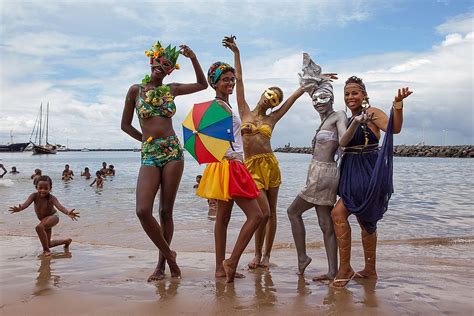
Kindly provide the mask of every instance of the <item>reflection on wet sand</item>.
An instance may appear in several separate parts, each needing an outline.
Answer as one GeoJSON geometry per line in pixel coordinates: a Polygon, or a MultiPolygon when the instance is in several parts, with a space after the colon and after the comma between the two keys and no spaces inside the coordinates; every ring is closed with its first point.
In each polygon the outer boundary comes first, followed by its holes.
{"type": "MultiPolygon", "coordinates": [[[[4,273],[0,273],[2,315],[114,315],[156,315],[157,311],[164,315],[188,314],[213,315],[309,315],[320,314],[343,315],[431,315],[448,314],[471,315],[473,308],[470,283],[458,281],[473,279],[472,243],[465,243],[426,247],[420,256],[420,246],[392,245],[388,248],[380,247],[379,280],[352,280],[345,289],[332,289],[325,283],[311,281],[314,275],[326,270],[325,265],[309,267],[306,276],[296,276],[294,269],[294,251],[275,250],[272,256],[278,264],[269,270],[259,268],[255,270],[239,269],[247,275],[245,279],[236,279],[235,283],[227,284],[223,278],[214,279],[214,268],[208,264],[215,258],[212,253],[181,253],[184,278],[179,280],[167,279],[151,284],[146,282],[150,264],[156,261],[154,253],[129,248],[103,247],[74,243],[74,258],[70,260],[58,260],[64,258],[72,258],[70,252],[54,253],[51,258],[35,259],[39,247],[37,239],[12,236],[3,236],[0,240],[0,267],[4,273]]],[[[321,249],[321,255],[314,253],[315,262],[323,261],[325,257],[321,249]]],[[[355,247],[359,259],[363,257],[362,249],[355,247]]],[[[360,266],[364,262],[355,260],[354,267],[360,266]]],[[[252,257],[253,253],[247,253],[245,259],[252,257]]]]}
{"type": "Polygon", "coordinates": [[[350,285],[345,288],[335,289],[328,286],[327,294],[325,296],[323,300],[323,304],[329,307],[328,312],[329,314],[336,313],[334,314],[347,313],[354,313],[360,310],[361,304],[368,308],[374,308],[378,307],[378,302],[375,289],[377,281],[373,279],[358,279],[352,282],[352,289],[350,285]],[[357,289],[353,289],[354,283],[358,284],[357,289]],[[359,298],[360,293],[363,292],[363,297],[359,298]],[[361,286],[362,291],[359,290],[361,286]]]}
{"type": "Polygon", "coordinates": [[[312,292],[309,288],[309,282],[307,281],[306,280],[303,275],[298,275],[297,289],[297,293],[302,296],[305,296],[311,294],[312,292]]]}
{"type": "Polygon", "coordinates": [[[216,279],[216,284],[215,282],[216,292],[216,296],[218,300],[222,300],[226,302],[234,302],[236,298],[235,283],[226,283],[225,279],[219,278],[221,279],[216,279]]]}
{"type": "Polygon", "coordinates": [[[356,279],[355,281],[362,286],[364,292],[364,296],[365,296],[362,302],[368,307],[378,307],[378,302],[376,294],[376,288],[377,280],[371,279],[356,279]]]}
{"type": "Polygon", "coordinates": [[[271,272],[267,269],[257,269],[254,271],[255,279],[255,304],[262,306],[266,306],[270,307],[274,306],[277,301],[276,294],[276,290],[272,279],[271,272]]]}
{"type": "Polygon", "coordinates": [[[40,257],[41,262],[40,266],[38,270],[39,273],[36,279],[35,289],[32,295],[35,296],[45,295],[47,292],[51,291],[53,287],[60,288],[60,276],[52,273],[51,265],[51,261],[57,259],[72,258],[72,255],[69,250],[65,249],[64,252],[59,253],[55,252],[49,257],[40,257]],[[50,284],[52,280],[52,287],[50,284]]]}
{"type": "Polygon", "coordinates": [[[163,300],[172,298],[177,295],[177,291],[180,285],[180,280],[178,279],[176,280],[162,280],[155,282],[156,290],[156,294],[163,300]]]}

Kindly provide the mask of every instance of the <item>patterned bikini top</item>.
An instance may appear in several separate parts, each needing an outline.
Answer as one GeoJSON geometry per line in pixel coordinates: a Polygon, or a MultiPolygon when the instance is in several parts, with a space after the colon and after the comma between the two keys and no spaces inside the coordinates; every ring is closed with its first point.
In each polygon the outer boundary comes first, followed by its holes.
{"type": "Polygon", "coordinates": [[[272,130],[270,126],[266,124],[262,124],[262,125],[258,127],[254,124],[250,122],[245,122],[247,123],[242,124],[242,133],[244,133],[250,135],[254,135],[258,133],[259,133],[270,139],[272,135],[272,130]]]}
{"type": "Polygon", "coordinates": [[[174,97],[169,91],[158,100],[159,105],[152,105],[146,102],[141,96],[142,87],[140,84],[139,92],[136,101],[135,109],[138,116],[143,119],[149,118],[155,116],[159,116],[167,118],[171,118],[175,114],[176,110],[176,106],[174,102],[174,97]]]}

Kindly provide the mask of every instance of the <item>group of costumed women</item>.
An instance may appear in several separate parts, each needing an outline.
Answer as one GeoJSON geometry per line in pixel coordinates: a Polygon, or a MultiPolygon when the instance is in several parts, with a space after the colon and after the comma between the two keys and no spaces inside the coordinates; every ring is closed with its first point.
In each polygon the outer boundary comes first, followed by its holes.
{"type": "Polygon", "coordinates": [[[127,93],[121,124],[122,130],[142,143],[141,162],[136,191],[136,213],[145,232],[159,250],[157,267],[148,280],[162,280],[165,276],[165,266],[167,262],[172,277],[181,277],[181,272],[176,260],[176,253],[170,247],[174,231],[173,208],[184,165],[183,150],[172,126],[172,117],[176,111],[174,100],[176,96],[194,93],[207,88],[208,84],[215,90],[215,101],[232,116],[233,142],[221,161],[207,164],[197,191],[199,197],[218,200],[214,233],[216,261],[215,277],[225,277],[228,283],[243,277],[237,270],[240,257],[255,234],[255,257],[247,266],[251,269],[269,266],[272,246],[275,238],[277,223],[276,208],[281,176],[278,162],[272,150],[270,141],[274,127],[300,96],[306,92],[311,96],[313,106],[322,119],[313,140],[313,155],[308,171],[306,184],[288,208],[288,215],[297,251],[299,275],[303,273],[312,260],[306,253],[305,227],[301,214],[314,206],[323,235],[328,261],[328,273],[315,277],[314,281],[329,280],[332,287],[344,287],[353,278],[376,278],[375,259],[377,236],[376,225],[387,209],[389,199],[393,191],[392,180],[393,134],[400,133],[403,117],[403,99],[412,93],[408,88],[398,89],[389,118],[383,111],[369,105],[366,87],[360,78],[350,77],[345,83],[344,100],[352,115],[349,121],[344,111],[335,112],[333,108],[334,97],[331,81],[337,78],[335,74],[321,74],[321,68],[305,53],[299,87],[284,103],[282,89],[272,86],[263,92],[254,109],[249,108],[245,95],[240,54],[234,37],[224,37],[222,44],[234,53],[234,67],[224,62],[216,62],[209,67],[207,80],[193,51],[184,44],[179,48],[163,47],[159,41],[144,53],[150,58],[151,74],[145,76],[141,84],[132,85],[127,93]],[[365,261],[365,269],[355,273],[350,266],[351,231],[348,219],[349,214],[355,214],[361,227],[365,261]],[[188,84],[175,83],[163,84],[164,78],[179,67],[177,60],[180,53],[192,61],[197,82],[188,84]],[[227,232],[234,201],[247,216],[229,258],[225,258],[227,232]],[[159,222],[153,215],[153,204],[159,189],[159,222]],[[229,104],[229,97],[236,87],[237,111],[229,104]],[[132,126],[134,111],[138,115],[141,131],[132,126]],[[379,149],[380,130],[385,132],[383,143],[379,149]],[[335,156],[342,155],[340,166],[336,165],[335,156]],[[341,261],[337,267],[337,249],[341,261]]]}

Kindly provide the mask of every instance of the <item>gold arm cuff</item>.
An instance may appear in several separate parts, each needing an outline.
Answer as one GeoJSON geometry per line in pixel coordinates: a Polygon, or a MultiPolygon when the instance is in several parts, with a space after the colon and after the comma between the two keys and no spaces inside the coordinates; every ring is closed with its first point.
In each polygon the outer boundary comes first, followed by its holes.
{"type": "Polygon", "coordinates": [[[403,101],[399,101],[399,102],[394,101],[393,104],[393,108],[399,110],[403,109],[403,101]]]}

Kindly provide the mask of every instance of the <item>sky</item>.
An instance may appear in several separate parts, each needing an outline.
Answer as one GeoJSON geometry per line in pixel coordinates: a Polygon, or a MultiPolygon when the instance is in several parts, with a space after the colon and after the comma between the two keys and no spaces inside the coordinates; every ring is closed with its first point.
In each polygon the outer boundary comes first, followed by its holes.
{"type": "MultiPolygon", "coordinates": [[[[233,54],[219,44],[224,36],[235,35],[241,52],[247,103],[253,107],[266,87],[278,85],[288,97],[298,86],[298,74],[301,70],[303,52],[307,52],[327,72],[338,72],[339,78],[334,84],[335,110],[344,110],[343,89],[344,81],[353,74],[364,79],[372,105],[388,112],[398,88],[407,86],[415,92],[404,103],[404,125],[401,134],[395,136],[395,144],[414,144],[422,142],[433,145],[474,144],[473,130],[474,64],[474,6],[472,1],[456,0],[396,0],[222,1],[135,1],[115,0],[73,1],[0,0],[0,145],[9,142],[11,130],[16,142],[28,141],[41,104],[50,103],[50,142],[66,145],[70,148],[138,148],[140,144],[119,129],[126,92],[131,85],[139,82],[150,70],[144,52],[155,40],[174,45],[186,44],[194,50],[204,71],[215,61],[233,62],[233,54]]],[[[274,148],[290,143],[294,146],[309,146],[320,120],[306,93],[293,106],[277,125],[271,141],[274,148]]],[[[182,139],[182,122],[193,105],[214,98],[214,90],[209,87],[204,91],[176,98],[177,112],[172,121],[177,135],[182,139]]],[[[190,83],[196,81],[190,60],[180,56],[181,69],[172,73],[164,82],[190,83]]],[[[136,116],[133,125],[139,127],[136,116]]],[[[233,95],[230,103],[237,104],[233,95]]]]}

